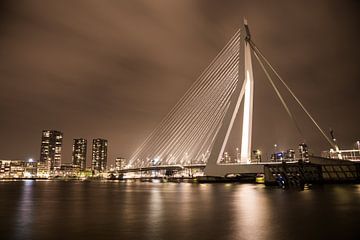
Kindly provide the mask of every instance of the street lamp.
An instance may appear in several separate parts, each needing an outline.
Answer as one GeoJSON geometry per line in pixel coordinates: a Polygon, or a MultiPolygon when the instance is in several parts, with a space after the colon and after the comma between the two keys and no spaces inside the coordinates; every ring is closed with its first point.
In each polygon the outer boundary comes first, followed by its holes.
{"type": "Polygon", "coordinates": [[[277,161],[276,150],[278,145],[276,144],[274,144],[274,161],[276,162],[277,161]]]}
{"type": "Polygon", "coordinates": [[[236,162],[238,162],[239,164],[240,160],[240,155],[239,148],[236,148],[236,162]]]}

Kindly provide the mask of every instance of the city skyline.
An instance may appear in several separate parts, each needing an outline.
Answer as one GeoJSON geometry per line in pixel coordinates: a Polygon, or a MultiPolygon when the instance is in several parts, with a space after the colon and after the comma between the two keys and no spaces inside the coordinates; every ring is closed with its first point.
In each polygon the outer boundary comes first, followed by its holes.
{"type": "MultiPolygon", "coordinates": [[[[106,16],[96,10],[96,4],[87,7],[80,13],[75,11],[83,6],[80,0],[68,14],[73,17],[71,21],[63,14],[69,8],[60,4],[26,4],[22,7],[5,0],[1,7],[2,18],[0,48],[2,52],[0,74],[4,86],[1,89],[1,130],[0,149],[1,159],[38,159],[40,133],[44,129],[58,129],[64,133],[62,162],[71,162],[72,139],[80,137],[90,139],[101,137],[109,140],[109,165],[120,155],[129,158],[132,153],[182,95],[240,25],[243,16],[247,16],[257,43],[268,56],[325,129],[334,128],[340,148],[349,148],[360,134],[357,124],[360,120],[360,115],[352,112],[360,103],[357,95],[360,73],[355,59],[359,48],[351,49],[358,43],[359,37],[357,32],[358,16],[350,13],[358,7],[354,1],[344,4],[333,2],[313,2],[317,11],[308,11],[308,5],[299,3],[282,4],[283,15],[276,15],[280,10],[266,12],[267,8],[275,8],[269,4],[239,4],[231,1],[226,4],[213,4],[209,6],[201,1],[194,3],[188,1],[173,3],[144,4],[140,2],[102,5],[104,11],[110,11],[106,16]],[[139,25],[138,31],[130,27],[121,20],[139,25]],[[121,14],[111,11],[111,7],[117,7],[121,14]],[[100,16],[104,17],[101,22],[94,19],[100,16]],[[169,16],[166,12],[177,13],[169,16]],[[87,27],[88,21],[93,28],[87,27]]],[[[255,77],[261,82],[255,95],[254,132],[254,145],[258,148],[271,148],[275,142],[284,149],[296,146],[297,140],[287,136],[296,133],[290,121],[271,116],[285,116],[272,93],[268,93],[264,79],[255,65],[255,77]],[[269,129],[261,118],[265,116],[273,128],[269,129]],[[265,107],[264,99],[275,108],[265,107]],[[287,134],[281,133],[282,128],[287,134]]],[[[317,151],[328,148],[315,131],[310,129],[306,134],[311,141],[309,146],[317,151]]]]}

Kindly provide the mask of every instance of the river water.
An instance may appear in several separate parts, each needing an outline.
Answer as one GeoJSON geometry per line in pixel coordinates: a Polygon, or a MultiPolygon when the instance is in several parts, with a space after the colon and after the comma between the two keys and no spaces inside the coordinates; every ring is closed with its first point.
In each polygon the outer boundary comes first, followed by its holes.
{"type": "Polygon", "coordinates": [[[360,185],[327,185],[301,191],[293,190],[283,190],[278,188],[252,184],[208,184],[172,183],[76,182],[48,181],[19,181],[15,182],[0,182],[0,239],[125,239],[175,239],[275,239],[360,239],[360,185]]]}

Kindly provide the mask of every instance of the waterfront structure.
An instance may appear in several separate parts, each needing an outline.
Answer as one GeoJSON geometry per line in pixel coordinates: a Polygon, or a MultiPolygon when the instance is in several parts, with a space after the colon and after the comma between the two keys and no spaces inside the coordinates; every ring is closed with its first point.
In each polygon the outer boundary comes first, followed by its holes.
{"type": "Polygon", "coordinates": [[[92,170],[96,173],[103,172],[106,170],[107,162],[107,152],[108,142],[106,139],[96,138],[98,139],[93,139],[92,146],[92,170]]]}
{"type": "Polygon", "coordinates": [[[0,178],[20,178],[24,176],[25,166],[25,162],[22,160],[0,160],[0,178]]]}
{"type": "Polygon", "coordinates": [[[27,178],[35,178],[37,175],[37,162],[32,159],[28,159],[30,160],[25,161],[25,166],[24,177],[27,178]]]}
{"type": "Polygon", "coordinates": [[[72,158],[72,163],[73,165],[78,167],[81,171],[85,171],[86,167],[86,163],[87,145],[87,140],[82,138],[78,138],[80,139],[73,139],[72,158]]]}
{"type": "Polygon", "coordinates": [[[78,165],[74,165],[70,163],[62,164],[58,172],[58,175],[64,177],[79,177],[80,175],[80,169],[78,165]]]}
{"type": "Polygon", "coordinates": [[[39,178],[48,178],[50,175],[49,168],[47,162],[38,162],[37,165],[37,171],[36,176],[39,178]]]}
{"type": "Polygon", "coordinates": [[[0,159],[0,178],[32,178],[36,177],[37,169],[37,162],[31,159],[27,161],[21,160],[4,160],[0,159]]]}
{"type": "Polygon", "coordinates": [[[126,164],[126,159],[121,157],[117,157],[115,160],[115,169],[116,171],[123,170],[125,168],[126,164]]]}
{"type": "Polygon", "coordinates": [[[349,160],[356,161],[360,161],[360,150],[358,149],[353,149],[339,150],[338,152],[333,149],[331,149],[327,151],[323,151],[321,155],[326,158],[339,159],[339,153],[340,153],[342,158],[340,159],[349,160]]]}
{"type": "Polygon", "coordinates": [[[62,132],[54,130],[43,130],[41,143],[40,158],[39,163],[42,165],[46,165],[48,169],[48,171],[52,172],[60,168],[61,164],[61,160],[62,142],[63,136],[62,132]]]}

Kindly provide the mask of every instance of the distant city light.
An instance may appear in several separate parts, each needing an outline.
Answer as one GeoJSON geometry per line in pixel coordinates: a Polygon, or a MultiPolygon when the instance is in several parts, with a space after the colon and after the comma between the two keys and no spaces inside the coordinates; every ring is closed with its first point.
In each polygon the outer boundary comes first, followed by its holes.
{"type": "Polygon", "coordinates": [[[35,161],[31,158],[27,160],[29,161],[27,162],[33,162],[35,161]]]}
{"type": "Polygon", "coordinates": [[[153,162],[155,166],[160,160],[160,157],[157,157],[153,159],[153,162]]]}

